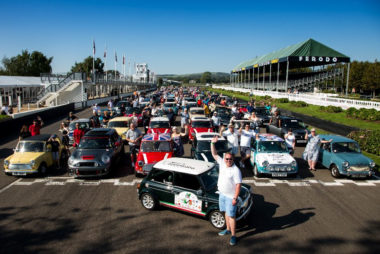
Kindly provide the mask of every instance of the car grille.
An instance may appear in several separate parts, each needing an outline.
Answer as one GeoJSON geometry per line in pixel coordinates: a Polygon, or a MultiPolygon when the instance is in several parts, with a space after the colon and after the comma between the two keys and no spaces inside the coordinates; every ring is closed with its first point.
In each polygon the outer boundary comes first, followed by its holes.
{"type": "Polygon", "coordinates": [[[147,171],[147,172],[151,171],[151,170],[153,166],[153,164],[145,164],[143,167],[143,171],[147,171]]]}
{"type": "Polygon", "coordinates": [[[350,166],[348,170],[349,171],[368,171],[370,170],[369,166],[365,165],[359,165],[355,166],[350,166]]]}
{"type": "Polygon", "coordinates": [[[83,176],[88,175],[96,175],[100,172],[96,170],[88,170],[90,171],[86,170],[87,171],[78,170],[78,174],[83,176]]]}
{"type": "Polygon", "coordinates": [[[28,170],[32,169],[30,165],[31,164],[10,164],[9,169],[12,170],[28,170]]]}
{"type": "Polygon", "coordinates": [[[94,167],[95,166],[95,162],[80,162],[79,165],[79,167],[94,167]]]}
{"type": "Polygon", "coordinates": [[[285,172],[287,171],[287,167],[291,165],[278,164],[276,165],[271,164],[267,167],[267,171],[268,170],[272,172],[285,172]]]}

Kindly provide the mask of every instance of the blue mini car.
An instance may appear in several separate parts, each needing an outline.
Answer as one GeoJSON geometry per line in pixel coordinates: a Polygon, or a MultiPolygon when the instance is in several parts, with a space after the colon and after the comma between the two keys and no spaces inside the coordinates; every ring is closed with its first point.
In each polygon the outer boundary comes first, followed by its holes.
{"type": "Polygon", "coordinates": [[[357,142],[351,139],[342,136],[334,135],[318,135],[323,140],[328,140],[332,139],[332,142],[330,143],[321,144],[320,149],[318,160],[322,165],[330,170],[333,177],[338,178],[344,175],[345,176],[360,178],[370,177],[375,174],[374,170],[375,164],[372,160],[365,156],[361,153],[360,148],[357,142]]]}

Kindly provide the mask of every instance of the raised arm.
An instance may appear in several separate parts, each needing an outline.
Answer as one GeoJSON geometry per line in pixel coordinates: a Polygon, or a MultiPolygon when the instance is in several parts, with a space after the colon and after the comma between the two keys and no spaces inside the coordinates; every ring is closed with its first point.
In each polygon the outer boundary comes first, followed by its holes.
{"type": "Polygon", "coordinates": [[[219,157],[219,154],[218,156],[217,151],[215,147],[215,143],[218,141],[218,137],[216,136],[212,138],[210,145],[211,149],[211,153],[213,157],[216,160],[214,161],[218,161],[219,157]]]}

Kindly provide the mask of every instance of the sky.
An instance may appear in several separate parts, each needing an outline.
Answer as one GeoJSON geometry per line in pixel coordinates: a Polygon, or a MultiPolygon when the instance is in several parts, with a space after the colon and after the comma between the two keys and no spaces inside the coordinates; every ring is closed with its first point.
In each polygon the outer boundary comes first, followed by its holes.
{"type": "Polygon", "coordinates": [[[70,71],[75,62],[80,62],[92,54],[92,44],[94,39],[96,47],[96,57],[103,58],[104,49],[107,48],[107,69],[114,69],[115,50],[118,57],[117,69],[123,73],[122,54],[126,55],[126,74],[128,74],[128,62],[148,63],[150,70],[157,74],[178,74],[197,73],[206,71],[219,72],[229,72],[239,63],[312,38],[348,56],[353,60],[366,61],[380,60],[380,1],[359,0],[355,1],[326,0],[312,1],[211,1],[185,0],[181,1],[149,0],[66,0],[62,1],[48,0],[31,0],[27,1],[11,0],[1,0],[0,5],[0,58],[15,56],[25,49],[31,52],[37,50],[49,57],[53,57],[52,67],[54,73],[62,73],[70,71]]]}

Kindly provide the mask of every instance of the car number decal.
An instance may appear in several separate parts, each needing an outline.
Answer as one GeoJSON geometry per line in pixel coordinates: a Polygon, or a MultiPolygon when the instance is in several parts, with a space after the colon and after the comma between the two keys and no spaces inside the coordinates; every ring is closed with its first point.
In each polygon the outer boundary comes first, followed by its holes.
{"type": "Polygon", "coordinates": [[[198,199],[196,195],[190,192],[180,192],[179,194],[175,195],[175,203],[176,207],[181,208],[192,210],[200,212],[202,211],[202,201],[198,199]]]}

